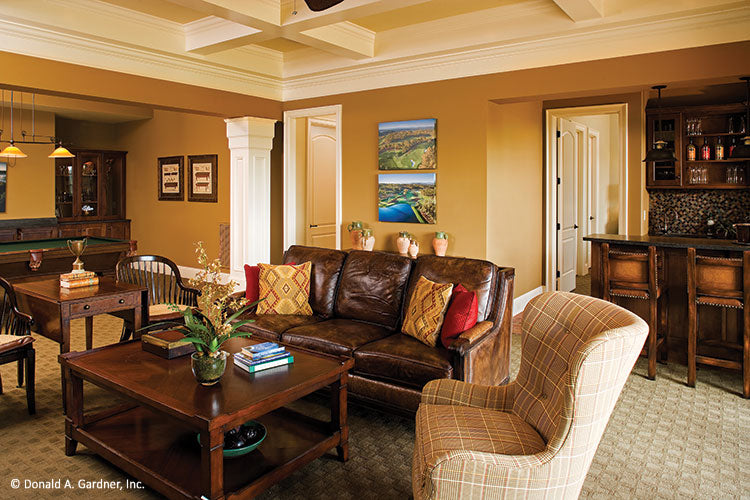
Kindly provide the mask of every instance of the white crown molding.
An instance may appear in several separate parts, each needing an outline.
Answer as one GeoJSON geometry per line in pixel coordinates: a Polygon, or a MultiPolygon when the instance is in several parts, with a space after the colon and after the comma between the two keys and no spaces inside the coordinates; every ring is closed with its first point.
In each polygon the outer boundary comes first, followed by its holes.
{"type": "Polygon", "coordinates": [[[0,50],[25,55],[143,76],[279,100],[283,91],[280,79],[188,57],[100,40],[95,40],[68,33],[61,33],[37,26],[29,26],[20,21],[5,19],[0,21],[0,50]]]}
{"type": "Polygon", "coordinates": [[[163,32],[165,31],[174,34],[181,34],[183,30],[182,24],[147,14],[113,4],[91,0],[43,0],[46,2],[55,5],[64,10],[79,9],[85,10],[93,14],[100,15],[104,14],[116,18],[116,22],[133,23],[149,29],[155,29],[163,32]]]}
{"type": "Polygon", "coordinates": [[[648,20],[637,23],[625,23],[577,29],[570,32],[531,40],[512,40],[491,46],[376,63],[298,76],[285,76],[283,100],[287,101],[434,81],[616,57],[743,41],[750,39],[750,6],[744,2],[739,6],[725,10],[693,13],[677,18],[648,20]]]}

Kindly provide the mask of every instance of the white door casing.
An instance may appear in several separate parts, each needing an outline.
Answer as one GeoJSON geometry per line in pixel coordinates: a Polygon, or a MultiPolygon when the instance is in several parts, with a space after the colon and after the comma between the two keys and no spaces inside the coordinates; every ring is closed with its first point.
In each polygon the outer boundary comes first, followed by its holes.
{"type": "MultiPolygon", "coordinates": [[[[588,135],[588,177],[589,195],[588,199],[589,203],[589,207],[586,219],[585,231],[586,235],[602,232],[597,229],[600,222],[597,217],[597,212],[599,200],[599,175],[600,161],[599,157],[600,151],[600,135],[599,131],[589,128],[588,135]]],[[[586,242],[587,268],[591,268],[591,247],[590,242],[586,242]]]]}
{"type": "Polygon", "coordinates": [[[561,135],[557,139],[558,180],[557,191],[558,204],[557,209],[557,254],[559,276],[557,286],[557,290],[568,292],[574,290],[576,281],[578,212],[578,137],[575,125],[572,121],[560,117],[558,129],[561,135]]]}
{"type": "Polygon", "coordinates": [[[307,164],[306,181],[307,187],[306,206],[306,245],[336,249],[336,207],[335,190],[336,168],[336,125],[333,121],[314,118],[310,118],[308,122],[307,145],[307,164]]]}
{"type": "Polygon", "coordinates": [[[574,122],[576,133],[576,146],[578,155],[576,159],[577,169],[577,185],[578,189],[577,194],[577,224],[578,228],[576,235],[576,275],[583,275],[587,274],[588,267],[587,263],[586,244],[582,238],[586,236],[587,218],[589,210],[589,176],[588,139],[587,141],[589,128],[585,125],[574,122]]]}

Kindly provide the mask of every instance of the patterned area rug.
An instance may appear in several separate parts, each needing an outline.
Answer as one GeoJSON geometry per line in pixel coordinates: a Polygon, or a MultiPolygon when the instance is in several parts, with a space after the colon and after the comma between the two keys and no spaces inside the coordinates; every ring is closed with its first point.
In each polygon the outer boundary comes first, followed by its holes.
{"type": "MultiPolygon", "coordinates": [[[[645,361],[640,359],[623,392],[600,445],[582,491],[582,498],[750,498],[750,403],[739,396],[740,378],[737,373],[707,368],[700,369],[697,389],[685,387],[686,367],[676,364],[658,365],[657,381],[647,381],[645,361]]],[[[5,394],[0,396],[0,457],[4,465],[0,474],[0,498],[100,498],[160,498],[153,490],[128,487],[125,482],[129,477],[80,445],[77,456],[65,457],[63,450],[64,421],[60,404],[60,370],[57,361],[58,345],[45,338],[35,335],[37,355],[37,416],[28,416],[24,389],[16,387],[15,364],[0,366],[5,394]],[[121,483],[121,489],[95,483],[101,480],[121,483]],[[12,478],[22,481],[19,490],[11,487],[12,478]],[[47,482],[57,480],[61,483],[33,484],[28,482],[47,482]]],[[[261,498],[270,499],[352,498],[377,500],[408,498],[411,493],[410,476],[414,429],[413,420],[368,410],[353,403],[350,407],[350,449],[352,458],[345,464],[338,462],[333,453],[313,462],[267,491],[261,498]]],[[[116,318],[102,316],[95,319],[94,345],[98,346],[117,341],[122,323],[116,318]]],[[[104,407],[112,404],[112,399],[100,389],[87,385],[85,391],[86,407],[104,407]]],[[[298,409],[324,417],[327,413],[324,399],[313,396],[298,403],[298,409]]],[[[83,321],[73,322],[73,350],[83,350],[83,321]]],[[[520,335],[513,335],[512,370],[517,371],[520,353],[520,335]]]]}

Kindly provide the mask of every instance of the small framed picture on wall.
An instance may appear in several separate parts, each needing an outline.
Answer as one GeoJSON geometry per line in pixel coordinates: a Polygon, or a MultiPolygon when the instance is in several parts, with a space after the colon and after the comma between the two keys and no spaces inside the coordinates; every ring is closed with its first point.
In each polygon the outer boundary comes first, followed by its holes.
{"type": "Polygon", "coordinates": [[[7,186],[7,163],[0,162],[0,212],[6,212],[7,186]]]}
{"type": "Polygon", "coordinates": [[[218,202],[217,181],[217,171],[218,155],[192,155],[188,156],[188,201],[205,202],[218,202]]]}
{"type": "Polygon", "coordinates": [[[184,200],[184,156],[172,156],[170,157],[162,157],[158,158],[158,180],[159,186],[158,199],[161,201],[180,201],[184,200]]]}

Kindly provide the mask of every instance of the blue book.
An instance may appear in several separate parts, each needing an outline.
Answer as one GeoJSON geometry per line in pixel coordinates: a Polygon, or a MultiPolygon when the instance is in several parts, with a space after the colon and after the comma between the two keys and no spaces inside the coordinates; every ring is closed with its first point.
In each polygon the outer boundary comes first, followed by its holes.
{"type": "Polygon", "coordinates": [[[265,342],[263,343],[257,344],[249,346],[243,348],[243,350],[247,350],[254,353],[257,353],[279,347],[277,343],[273,342],[265,342]]]}
{"type": "Polygon", "coordinates": [[[264,370],[276,367],[285,365],[292,364],[294,360],[293,356],[290,355],[273,361],[260,364],[259,365],[249,366],[240,361],[239,361],[238,357],[234,356],[234,363],[237,367],[250,373],[255,373],[264,370]]]}
{"type": "Polygon", "coordinates": [[[254,366],[269,362],[275,361],[290,356],[289,352],[284,351],[275,355],[264,358],[257,360],[250,359],[243,355],[239,353],[234,355],[235,359],[236,360],[248,366],[254,366]]]}
{"type": "Polygon", "coordinates": [[[241,353],[244,356],[255,360],[278,354],[284,352],[285,348],[282,346],[277,346],[279,347],[269,349],[262,351],[258,352],[254,352],[246,348],[242,348],[241,353]]]}

